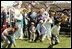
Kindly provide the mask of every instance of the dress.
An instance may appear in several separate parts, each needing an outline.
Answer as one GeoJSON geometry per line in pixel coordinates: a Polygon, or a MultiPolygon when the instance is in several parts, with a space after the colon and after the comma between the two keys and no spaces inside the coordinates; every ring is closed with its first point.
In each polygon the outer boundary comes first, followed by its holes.
{"type": "Polygon", "coordinates": [[[46,35],[47,37],[51,37],[51,27],[52,19],[51,19],[45,23],[46,31],[47,29],[46,35]]]}
{"type": "MultiPolygon", "coordinates": [[[[18,25],[18,29],[15,34],[16,39],[20,38],[18,37],[23,38],[23,18],[22,13],[21,15],[18,10],[18,13],[15,13],[15,17],[13,17],[17,20],[16,23],[17,27],[18,25]]],[[[17,11],[16,10],[16,12],[17,12],[17,11]]]]}
{"type": "Polygon", "coordinates": [[[43,18],[46,22],[44,24],[46,28],[46,32],[45,36],[50,37],[51,37],[51,26],[52,20],[49,16],[48,12],[46,11],[45,11],[42,16],[43,16],[43,18]],[[46,20],[49,19],[49,21],[46,20]]]}

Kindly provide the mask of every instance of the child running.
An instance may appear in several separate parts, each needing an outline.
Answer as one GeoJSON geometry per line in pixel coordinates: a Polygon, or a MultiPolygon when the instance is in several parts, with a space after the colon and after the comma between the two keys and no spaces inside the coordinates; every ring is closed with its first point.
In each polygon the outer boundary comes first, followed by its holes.
{"type": "Polygon", "coordinates": [[[59,34],[61,26],[60,28],[60,26],[61,22],[57,22],[55,26],[53,26],[51,31],[52,35],[51,42],[52,45],[49,46],[49,48],[51,48],[55,45],[59,43],[59,34]]]}

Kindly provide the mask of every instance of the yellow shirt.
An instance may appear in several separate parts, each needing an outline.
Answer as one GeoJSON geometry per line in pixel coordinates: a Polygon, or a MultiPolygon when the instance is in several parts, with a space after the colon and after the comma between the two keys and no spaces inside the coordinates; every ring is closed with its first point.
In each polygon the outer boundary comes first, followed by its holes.
{"type": "Polygon", "coordinates": [[[28,9],[25,8],[21,10],[21,13],[27,13],[32,12],[30,11],[32,10],[28,9]]]}

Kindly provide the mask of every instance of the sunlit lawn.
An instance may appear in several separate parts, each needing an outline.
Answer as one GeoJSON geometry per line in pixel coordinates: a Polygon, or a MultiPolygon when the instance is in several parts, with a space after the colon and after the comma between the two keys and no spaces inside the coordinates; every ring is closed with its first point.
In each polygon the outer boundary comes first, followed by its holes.
{"type": "MultiPolygon", "coordinates": [[[[16,40],[16,47],[12,46],[12,48],[48,48],[49,44],[47,39],[46,38],[44,42],[37,41],[39,42],[35,43],[30,43],[29,40],[25,39],[21,40],[16,40]]],[[[71,37],[63,36],[65,35],[60,35],[60,43],[59,44],[54,46],[54,48],[71,48],[71,37]]]]}

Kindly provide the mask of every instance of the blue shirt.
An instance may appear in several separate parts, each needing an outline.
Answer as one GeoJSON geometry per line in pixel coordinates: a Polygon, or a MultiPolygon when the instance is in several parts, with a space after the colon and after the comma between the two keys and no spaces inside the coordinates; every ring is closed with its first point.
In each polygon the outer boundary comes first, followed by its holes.
{"type": "Polygon", "coordinates": [[[42,35],[46,33],[46,29],[44,25],[42,25],[38,24],[36,28],[39,34],[42,35]]]}

